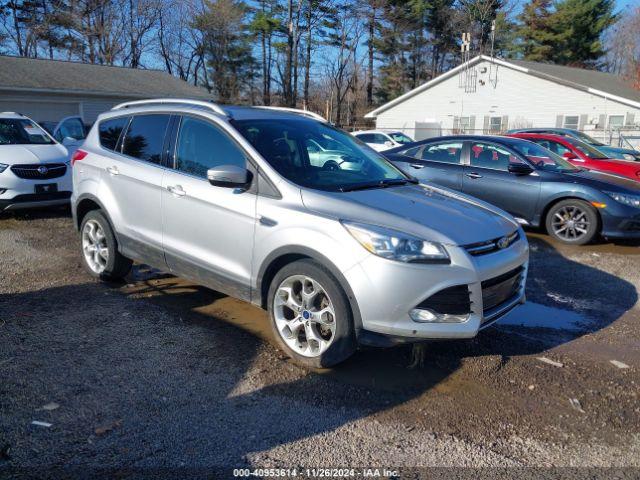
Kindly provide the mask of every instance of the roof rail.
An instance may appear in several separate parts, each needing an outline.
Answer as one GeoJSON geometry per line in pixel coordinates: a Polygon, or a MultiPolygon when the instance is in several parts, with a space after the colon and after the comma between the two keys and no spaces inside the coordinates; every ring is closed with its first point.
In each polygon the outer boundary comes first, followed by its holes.
{"type": "Polygon", "coordinates": [[[112,110],[124,109],[138,106],[151,105],[158,105],[169,104],[178,105],[195,106],[208,109],[220,115],[228,116],[226,112],[218,105],[212,102],[197,100],[173,98],[159,98],[157,99],[152,99],[132,101],[119,104],[113,107],[112,110]]]}
{"type": "Polygon", "coordinates": [[[268,109],[273,110],[282,111],[299,114],[327,123],[326,119],[320,115],[316,113],[311,111],[293,108],[286,107],[264,106],[256,106],[256,108],[268,109]]]}

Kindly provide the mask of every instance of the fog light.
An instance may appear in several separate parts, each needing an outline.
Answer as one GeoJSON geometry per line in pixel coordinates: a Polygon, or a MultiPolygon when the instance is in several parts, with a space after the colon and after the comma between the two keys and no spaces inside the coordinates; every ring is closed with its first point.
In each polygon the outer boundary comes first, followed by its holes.
{"type": "Polygon", "coordinates": [[[461,323],[466,322],[469,318],[470,314],[457,315],[449,314],[441,314],[428,309],[413,309],[408,313],[413,321],[423,323],[461,323]]]}

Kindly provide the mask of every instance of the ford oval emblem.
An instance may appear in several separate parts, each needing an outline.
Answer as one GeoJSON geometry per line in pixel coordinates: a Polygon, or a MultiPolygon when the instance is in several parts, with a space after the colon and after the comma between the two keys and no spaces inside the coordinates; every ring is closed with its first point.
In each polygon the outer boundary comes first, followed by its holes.
{"type": "Polygon", "coordinates": [[[39,166],[37,170],[41,175],[45,175],[50,170],[45,166],[39,166]]]}
{"type": "Polygon", "coordinates": [[[509,245],[509,241],[508,237],[503,237],[499,239],[496,244],[499,249],[504,249],[508,247],[509,245]]]}

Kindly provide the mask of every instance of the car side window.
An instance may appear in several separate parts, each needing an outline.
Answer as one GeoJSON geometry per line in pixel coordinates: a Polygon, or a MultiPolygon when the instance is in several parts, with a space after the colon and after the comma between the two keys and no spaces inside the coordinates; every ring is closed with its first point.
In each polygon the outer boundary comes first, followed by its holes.
{"type": "Polygon", "coordinates": [[[190,117],[183,117],[180,128],[176,147],[175,170],[206,179],[208,170],[223,165],[235,165],[245,168],[247,160],[244,152],[228,135],[219,128],[206,121],[190,117]]]}
{"type": "Polygon", "coordinates": [[[123,130],[125,128],[130,117],[120,117],[103,121],[98,125],[100,143],[103,148],[114,151],[116,148],[118,141],[123,130]]]}
{"type": "Polygon", "coordinates": [[[411,148],[410,148],[401,152],[399,152],[403,155],[415,158],[418,158],[418,153],[422,147],[423,146],[419,146],[411,148]]]}
{"type": "Polygon", "coordinates": [[[507,171],[510,163],[524,163],[518,157],[512,154],[507,150],[497,145],[483,142],[474,142],[471,144],[470,155],[470,164],[475,167],[492,169],[496,170],[507,171]]]}
{"type": "Polygon", "coordinates": [[[384,144],[391,141],[389,138],[384,135],[380,134],[374,134],[373,137],[374,138],[372,143],[379,144],[384,144]]]}
{"type": "Polygon", "coordinates": [[[374,140],[374,135],[372,134],[359,134],[361,135],[357,135],[356,137],[363,142],[368,143],[376,143],[374,140]]]}
{"type": "Polygon", "coordinates": [[[166,130],[171,116],[164,114],[149,114],[147,115],[138,115],[134,116],[125,135],[123,145],[123,153],[129,156],[158,165],[162,163],[162,153],[166,130]]]}
{"type": "Polygon", "coordinates": [[[57,137],[59,136],[61,140],[67,137],[72,138],[76,140],[83,140],[85,136],[84,126],[80,120],[76,118],[72,118],[63,122],[60,126],[56,136],[57,137]]]}
{"type": "Polygon", "coordinates": [[[424,148],[420,154],[420,159],[430,161],[434,161],[446,163],[459,164],[460,162],[463,146],[463,142],[446,142],[444,143],[439,143],[426,146],[424,148]]]}

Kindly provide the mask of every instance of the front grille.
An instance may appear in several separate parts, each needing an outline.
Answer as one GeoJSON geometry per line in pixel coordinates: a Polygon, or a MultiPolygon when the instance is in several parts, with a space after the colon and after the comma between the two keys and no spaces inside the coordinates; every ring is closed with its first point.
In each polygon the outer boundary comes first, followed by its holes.
{"type": "Polygon", "coordinates": [[[506,237],[502,237],[483,242],[466,245],[464,247],[470,255],[477,256],[484,255],[508,248],[519,240],[519,231],[516,231],[506,237]]]}
{"type": "Polygon", "coordinates": [[[56,163],[54,164],[29,164],[15,165],[11,166],[11,171],[20,178],[35,180],[44,180],[56,178],[63,176],[66,172],[66,164],[56,163]]]}
{"type": "Polygon", "coordinates": [[[440,314],[461,315],[470,313],[471,309],[470,293],[467,285],[460,285],[451,287],[441,290],[419,304],[414,308],[421,309],[428,309],[440,314]]]}
{"type": "Polygon", "coordinates": [[[488,280],[486,280],[481,283],[483,303],[483,310],[485,314],[491,310],[513,299],[518,294],[524,272],[524,268],[521,266],[506,273],[488,280]]]}

